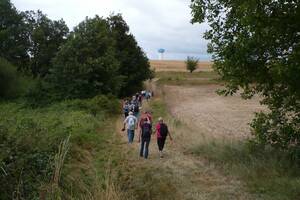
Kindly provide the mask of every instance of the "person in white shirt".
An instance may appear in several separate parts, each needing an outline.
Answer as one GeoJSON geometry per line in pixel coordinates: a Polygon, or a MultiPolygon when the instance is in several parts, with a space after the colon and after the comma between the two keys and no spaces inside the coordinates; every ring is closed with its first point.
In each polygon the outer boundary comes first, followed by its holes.
{"type": "Polygon", "coordinates": [[[135,133],[135,129],[137,129],[137,123],[138,125],[137,121],[138,121],[136,117],[133,114],[133,112],[129,112],[129,116],[127,116],[123,123],[123,127],[122,131],[125,131],[125,126],[127,127],[127,131],[128,141],[129,144],[133,143],[135,133]]]}

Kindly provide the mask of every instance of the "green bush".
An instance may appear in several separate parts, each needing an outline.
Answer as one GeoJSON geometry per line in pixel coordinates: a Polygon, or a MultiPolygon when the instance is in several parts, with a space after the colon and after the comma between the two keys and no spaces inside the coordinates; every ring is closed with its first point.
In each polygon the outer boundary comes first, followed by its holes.
{"type": "Polygon", "coordinates": [[[23,89],[22,85],[22,81],[19,75],[18,74],[16,67],[15,67],[3,58],[0,58],[0,98],[7,99],[9,99],[17,97],[22,93],[23,89]]]}
{"type": "Polygon", "coordinates": [[[52,103],[55,103],[59,98],[55,95],[56,93],[54,92],[53,85],[41,79],[35,79],[31,85],[30,85],[25,94],[25,98],[27,106],[33,107],[41,107],[46,106],[52,103]]]}
{"type": "MultiPolygon", "coordinates": [[[[58,147],[61,141],[71,135],[70,143],[71,147],[67,155],[65,162],[66,167],[62,171],[62,176],[59,183],[64,198],[71,194],[73,188],[79,194],[86,193],[82,189],[79,183],[87,180],[76,178],[69,178],[78,175],[81,166],[74,165],[73,162],[83,162],[82,159],[88,159],[84,149],[88,148],[92,152],[104,149],[106,135],[102,134],[99,137],[99,128],[103,129],[109,121],[111,113],[118,113],[120,108],[118,100],[111,96],[98,96],[94,98],[83,100],[69,100],[54,104],[50,106],[33,109],[17,103],[0,103],[0,199],[11,199],[12,197],[22,199],[38,199],[42,191],[49,193],[47,189],[52,182],[54,170],[54,157],[58,151],[58,147]]],[[[85,175],[81,175],[87,179],[93,177],[85,175]]]]}
{"type": "Polygon", "coordinates": [[[291,156],[290,159],[299,164],[300,164],[300,147],[299,143],[300,139],[299,120],[299,117],[295,116],[291,117],[282,113],[282,110],[274,111],[267,114],[262,112],[256,114],[256,116],[250,125],[253,129],[253,135],[255,136],[251,141],[258,145],[271,146],[277,149],[283,150],[289,152],[291,156]],[[277,124],[276,126],[273,124],[277,124]]]}
{"type": "Polygon", "coordinates": [[[185,60],[187,70],[190,71],[191,74],[194,70],[198,69],[197,68],[197,64],[198,66],[199,59],[197,59],[193,57],[188,56],[186,62],[185,60]]]}

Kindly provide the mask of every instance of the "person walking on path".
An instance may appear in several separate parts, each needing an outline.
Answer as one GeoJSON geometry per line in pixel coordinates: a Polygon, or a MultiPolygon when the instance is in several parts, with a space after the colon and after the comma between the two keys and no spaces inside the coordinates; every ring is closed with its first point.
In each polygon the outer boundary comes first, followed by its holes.
{"type": "Polygon", "coordinates": [[[135,133],[135,129],[137,129],[137,119],[133,114],[133,112],[129,112],[129,116],[127,117],[126,118],[123,123],[123,127],[122,131],[125,131],[125,126],[127,126],[127,133],[128,139],[128,143],[131,144],[133,143],[135,133]]]}
{"type": "Polygon", "coordinates": [[[168,135],[171,141],[173,140],[170,133],[168,129],[168,127],[164,122],[162,117],[159,117],[159,120],[155,127],[156,131],[157,141],[160,157],[161,158],[163,158],[163,151],[165,143],[167,137],[168,135]]]}
{"type": "Polygon", "coordinates": [[[144,119],[146,119],[147,118],[149,123],[152,125],[152,116],[150,112],[148,111],[146,111],[141,115],[139,123],[139,127],[141,130],[143,123],[144,125],[144,119]]]}
{"type": "Polygon", "coordinates": [[[124,116],[125,118],[129,115],[130,107],[129,109],[129,104],[128,100],[125,100],[124,104],[123,105],[123,110],[124,116]]]}
{"type": "Polygon", "coordinates": [[[141,143],[140,150],[140,157],[144,157],[146,159],[148,158],[149,150],[149,146],[151,138],[152,130],[152,126],[148,118],[144,118],[143,121],[143,125],[141,127],[139,136],[139,140],[137,140],[141,143]]]}

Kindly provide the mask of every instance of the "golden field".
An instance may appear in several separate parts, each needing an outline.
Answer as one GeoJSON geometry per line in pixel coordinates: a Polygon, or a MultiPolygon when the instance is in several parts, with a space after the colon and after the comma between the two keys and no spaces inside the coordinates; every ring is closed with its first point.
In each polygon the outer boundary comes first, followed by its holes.
{"type": "MultiPolygon", "coordinates": [[[[185,63],[185,61],[166,60],[150,60],[150,62],[151,68],[156,70],[157,71],[178,71],[180,72],[187,71],[185,63]]],[[[198,69],[195,71],[212,71],[212,65],[213,63],[209,61],[200,61],[198,64],[198,69]]]]}

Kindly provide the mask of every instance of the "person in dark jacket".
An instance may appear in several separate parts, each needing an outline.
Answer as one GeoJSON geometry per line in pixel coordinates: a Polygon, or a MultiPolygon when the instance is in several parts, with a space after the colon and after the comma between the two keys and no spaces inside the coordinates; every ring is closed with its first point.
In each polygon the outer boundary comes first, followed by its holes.
{"type": "Polygon", "coordinates": [[[161,158],[163,158],[163,151],[165,143],[167,137],[168,135],[171,141],[173,140],[170,133],[168,129],[168,127],[164,122],[162,117],[160,117],[158,121],[158,122],[155,127],[156,131],[157,141],[160,157],[161,158]]]}
{"type": "Polygon", "coordinates": [[[152,126],[150,122],[149,118],[145,118],[141,121],[143,121],[143,123],[140,128],[139,140],[137,140],[141,143],[140,150],[140,156],[145,158],[146,159],[148,158],[149,150],[149,146],[151,138],[152,130],[152,126]]]}

